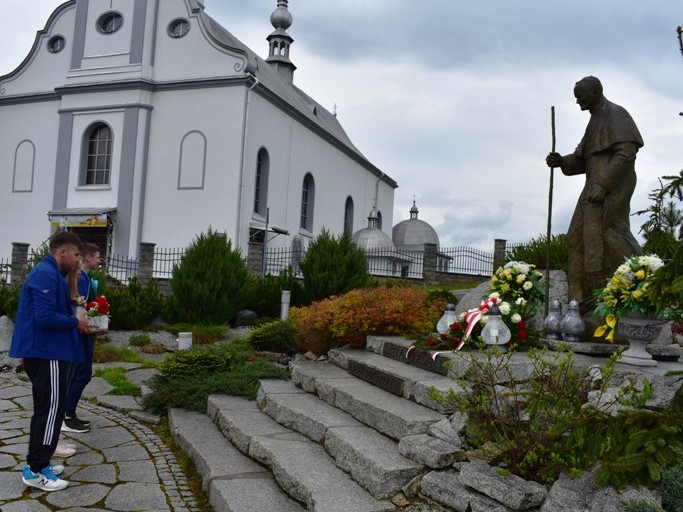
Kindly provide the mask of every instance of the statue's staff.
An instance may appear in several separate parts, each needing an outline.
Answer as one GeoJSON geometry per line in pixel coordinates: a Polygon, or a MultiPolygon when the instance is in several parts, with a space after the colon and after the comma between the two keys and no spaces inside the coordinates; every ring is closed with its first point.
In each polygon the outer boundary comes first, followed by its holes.
{"type": "MultiPolygon", "coordinates": [[[[551,167],[550,172],[549,192],[548,203],[547,237],[546,258],[545,285],[544,319],[548,316],[549,308],[550,282],[550,278],[549,274],[550,266],[551,236],[552,216],[553,190],[554,176],[554,167],[551,167]]],[[[554,106],[551,106],[551,122],[552,144],[552,153],[556,153],[556,141],[555,118],[555,110],[554,106]]]]}

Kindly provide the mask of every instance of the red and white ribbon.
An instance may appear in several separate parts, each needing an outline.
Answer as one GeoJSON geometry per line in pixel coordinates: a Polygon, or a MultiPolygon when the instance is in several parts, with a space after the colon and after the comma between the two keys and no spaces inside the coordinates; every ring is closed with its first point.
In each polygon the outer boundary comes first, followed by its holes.
{"type": "Polygon", "coordinates": [[[476,324],[480,321],[483,315],[488,312],[493,305],[497,305],[502,301],[498,298],[493,297],[483,300],[478,308],[469,310],[465,315],[464,319],[467,324],[465,334],[465,338],[468,338],[476,324]]]}

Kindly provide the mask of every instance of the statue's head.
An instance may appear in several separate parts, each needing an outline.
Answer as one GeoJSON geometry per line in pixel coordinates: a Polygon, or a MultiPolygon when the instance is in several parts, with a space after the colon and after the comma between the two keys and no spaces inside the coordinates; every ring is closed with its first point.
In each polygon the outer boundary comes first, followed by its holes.
{"type": "Polygon", "coordinates": [[[603,97],[603,88],[599,79],[593,76],[590,76],[583,78],[575,84],[574,93],[578,104],[582,110],[590,110],[600,102],[603,97]]]}

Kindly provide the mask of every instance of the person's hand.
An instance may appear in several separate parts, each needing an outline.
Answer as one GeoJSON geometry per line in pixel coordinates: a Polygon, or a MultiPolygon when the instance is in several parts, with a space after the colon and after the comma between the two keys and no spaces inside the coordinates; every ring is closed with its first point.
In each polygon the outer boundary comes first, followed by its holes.
{"type": "Polygon", "coordinates": [[[603,202],[605,198],[606,194],[606,190],[601,186],[595,183],[588,183],[586,190],[586,195],[585,197],[588,202],[597,203],[603,202]]]}
{"type": "Polygon", "coordinates": [[[552,168],[559,167],[561,167],[563,162],[563,158],[559,153],[555,152],[552,152],[547,155],[546,160],[547,165],[552,168]]]}
{"type": "Polygon", "coordinates": [[[80,312],[76,316],[78,323],[77,328],[79,332],[84,334],[88,334],[92,331],[92,327],[88,323],[84,312],[80,312]]]}

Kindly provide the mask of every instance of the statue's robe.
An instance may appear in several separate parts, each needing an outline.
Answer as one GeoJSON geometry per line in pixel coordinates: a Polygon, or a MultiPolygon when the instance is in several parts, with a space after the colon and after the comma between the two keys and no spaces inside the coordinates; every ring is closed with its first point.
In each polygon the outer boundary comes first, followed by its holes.
{"type": "Polygon", "coordinates": [[[590,300],[595,289],[604,287],[607,279],[628,256],[642,254],[642,250],[630,230],[630,201],[636,185],[635,161],[637,152],[643,145],[643,140],[633,119],[623,107],[605,100],[603,104],[592,114],[584,135],[573,154],[563,157],[562,171],[566,175],[586,174],[586,182],[577,204],[567,235],[570,255],[568,277],[570,295],[583,303],[590,300]],[[597,184],[606,191],[604,201],[599,203],[587,201],[586,196],[592,184],[597,184]]]}

